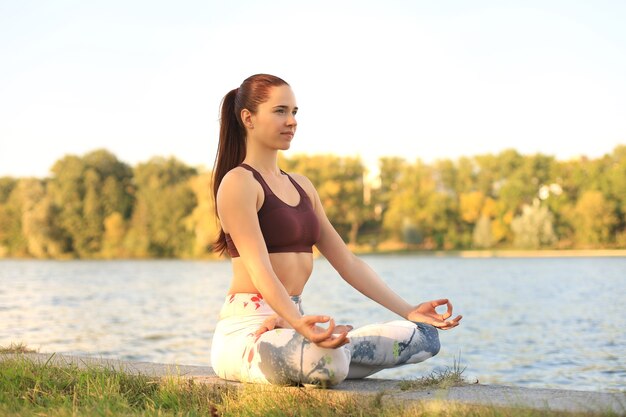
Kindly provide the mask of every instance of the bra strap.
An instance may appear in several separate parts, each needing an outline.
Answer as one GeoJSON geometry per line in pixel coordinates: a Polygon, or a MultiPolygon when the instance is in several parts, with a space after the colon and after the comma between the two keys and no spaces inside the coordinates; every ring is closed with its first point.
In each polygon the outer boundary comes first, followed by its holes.
{"type": "MultiPolygon", "coordinates": [[[[247,164],[243,163],[238,165],[248,170],[252,173],[254,177],[262,186],[266,195],[274,195],[269,186],[263,178],[261,174],[256,170],[247,164]]],[[[300,196],[309,199],[308,195],[300,185],[297,181],[296,181],[287,173],[281,169],[281,173],[287,176],[298,192],[300,196]]]]}
{"type": "Polygon", "coordinates": [[[238,165],[248,170],[252,173],[254,177],[261,185],[266,195],[273,195],[273,193],[270,188],[259,172],[250,166],[244,163],[238,165]]]}
{"type": "Polygon", "coordinates": [[[300,195],[302,197],[306,197],[304,198],[309,199],[308,195],[304,189],[300,186],[300,184],[287,173],[281,170],[282,173],[287,176],[296,189],[300,195]]]}

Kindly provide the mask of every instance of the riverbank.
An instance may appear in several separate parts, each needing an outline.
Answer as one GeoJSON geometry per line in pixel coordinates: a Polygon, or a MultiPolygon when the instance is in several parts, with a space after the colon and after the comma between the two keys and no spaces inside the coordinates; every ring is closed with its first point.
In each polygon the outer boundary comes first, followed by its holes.
{"type": "Polygon", "coordinates": [[[626,257],[626,249],[550,249],[534,250],[512,249],[484,250],[431,250],[398,249],[378,250],[374,251],[361,248],[352,248],[353,251],[359,255],[411,255],[441,257],[482,258],[563,258],[586,257],[626,257]]]}
{"type": "MultiPolygon", "coordinates": [[[[355,246],[349,245],[350,249],[357,255],[371,255],[375,256],[396,255],[407,255],[431,257],[489,258],[550,258],[599,257],[626,257],[626,249],[543,249],[535,250],[513,249],[481,250],[436,250],[408,249],[397,245],[381,249],[373,250],[367,246],[355,246]]],[[[117,260],[130,261],[171,260],[210,261],[227,260],[226,256],[209,255],[197,258],[103,258],[96,257],[90,258],[61,257],[57,258],[5,257],[0,250],[0,260],[53,260],[66,261],[75,260],[98,261],[113,261],[117,260]]],[[[315,258],[321,256],[314,247],[315,258]]]]}
{"type": "MultiPolygon", "coordinates": [[[[278,412],[275,408],[288,403],[298,407],[307,404],[309,414],[301,410],[297,415],[351,415],[357,410],[364,415],[407,415],[427,411],[434,415],[514,416],[545,415],[584,415],[626,415],[626,393],[610,393],[547,389],[531,389],[505,386],[470,384],[448,387],[429,387],[417,388],[403,381],[369,378],[363,380],[347,381],[330,390],[272,387],[226,382],[217,378],[210,367],[125,361],[99,358],[36,353],[12,354],[0,354],[4,381],[16,380],[19,385],[54,368],[64,369],[69,381],[79,381],[90,377],[79,372],[91,372],[93,377],[108,387],[110,379],[127,390],[154,390],[155,383],[171,390],[166,394],[149,394],[158,396],[181,396],[168,401],[178,403],[184,400],[195,404],[189,390],[198,391],[212,402],[204,408],[212,415],[264,415],[271,411],[272,415],[290,415],[289,410],[278,412]],[[140,381],[116,376],[112,372],[148,379],[143,389],[140,381]],[[37,370],[29,372],[23,370],[33,365],[37,370]],[[255,408],[242,410],[243,403],[255,408]],[[180,381],[173,389],[173,381],[180,381]],[[272,408],[263,412],[263,406],[272,408]],[[105,370],[105,374],[99,374],[99,370],[105,370]]],[[[45,381],[35,383],[35,389],[18,395],[38,397],[37,389],[43,393],[45,381]]],[[[99,390],[92,382],[91,390],[99,390]]],[[[162,415],[157,406],[155,415],[162,415]]]]}

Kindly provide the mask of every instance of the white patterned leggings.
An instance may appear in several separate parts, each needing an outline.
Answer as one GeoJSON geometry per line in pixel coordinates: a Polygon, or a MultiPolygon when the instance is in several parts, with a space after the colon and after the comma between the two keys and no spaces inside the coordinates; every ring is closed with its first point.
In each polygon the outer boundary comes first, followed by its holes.
{"type": "MultiPolygon", "coordinates": [[[[437,329],[430,325],[402,320],[369,325],[348,332],[350,343],[336,349],[321,348],[307,340],[293,329],[274,329],[258,336],[254,335],[266,318],[275,314],[260,294],[237,293],[228,296],[221,311],[212,342],[211,363],[218,376],[228,380],[289,385],[310,384],[328,386],[337,385],[345,379],[363,378],[384,369],[421,362],[437,354],[440,347],[437,329]]],[[[301,298],[294,295],[292,299],[301,310],[301,298]]]]}

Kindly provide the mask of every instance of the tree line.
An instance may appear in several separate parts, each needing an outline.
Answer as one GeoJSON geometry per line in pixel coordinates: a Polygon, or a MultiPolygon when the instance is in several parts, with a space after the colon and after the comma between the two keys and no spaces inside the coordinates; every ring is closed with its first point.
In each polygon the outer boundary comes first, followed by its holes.
{"type": "MultiPolygon", "coordinates": [[[[610,153],[595,159],[583,157],[562,162],[547,154],[523,155],[514,150],[430,163],[394,157],[380,158],[377,175],[369,173],[360,158],[329,155],[298,155],[280,158],[283,170],[306,174],[316,187],[329,218],[346,242],[357,248],[372,250],[406,249],[441,250],[517,248],[533,249],[546,248],[626,248],[626,146],[619,146],[610,153]]],[[[212,245],[218,230],[211,190],[211,173],[197,170],[174,158],[157,157],[131,167],[106,150],[97,150],[81,156],[66,155],[55,163],[48,178],[0,178],[0,257],[69,258],[199,258],[212,256],[212,245]]]]}

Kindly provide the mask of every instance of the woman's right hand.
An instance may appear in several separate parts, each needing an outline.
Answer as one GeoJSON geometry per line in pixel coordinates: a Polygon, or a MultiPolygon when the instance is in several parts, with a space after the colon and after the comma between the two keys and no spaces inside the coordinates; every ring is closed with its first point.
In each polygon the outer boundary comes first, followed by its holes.
{"type": "Polygon", "coordinates": [[[303,316],[295,327],[295,329],[307,339],[318,346],[325,348],[337,348],[349,343],[347,333],[351,326],[335,326],[335,323],[333,319],[327,316],[317,315],[319,316],[303,316]],[[316,324],[318,323],[328,323],[328,327],[324,328],[316,324]],[[341,330],[338,334],[335,334],[338,328],[341,330]]]}
{"type": "Polygon", "coordinates": [[[416,322],[421,322],[429,324],[441,330],[448,330],[458,326],[463,316],[459,315],[453,319],[448,320],[452,315],[453,308],[452,305],[448,299],[440,299],[425,302],[418,305],[411,310],[406,318],[411,321],[416,322]],[[436,307],[447,305],[447,311],[441,314],[436,311],[436,307]]]}

